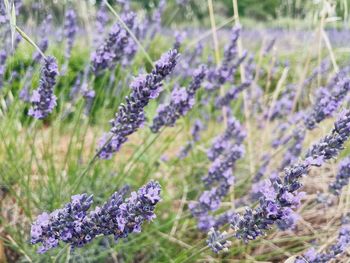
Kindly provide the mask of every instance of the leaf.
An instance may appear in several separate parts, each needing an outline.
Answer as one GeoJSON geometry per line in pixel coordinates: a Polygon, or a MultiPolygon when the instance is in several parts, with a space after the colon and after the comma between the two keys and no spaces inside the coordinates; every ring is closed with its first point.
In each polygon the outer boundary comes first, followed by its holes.
{"type": "Polygon", "coordinates": [[[14,40],[16,29],[16,15],[14,1],[11,6],[8,0],[4,0],[5,7],[7,16],[8,16],[10,23],[11,36],[12,44],[12,48],[14,45],[14,40]]]}
{"type": "Polygon", "coordinates": [[[16,16],[15,7],[14,3],[13,3],[11,11],[10,20],[11,30],[12,44],[12,48],[14,45],[15,38],[16,26],[16,16]]]}

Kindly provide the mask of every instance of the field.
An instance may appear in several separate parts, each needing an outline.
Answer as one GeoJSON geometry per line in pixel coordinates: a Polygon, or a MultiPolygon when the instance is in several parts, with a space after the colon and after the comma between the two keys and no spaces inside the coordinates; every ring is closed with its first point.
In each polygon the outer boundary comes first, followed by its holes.
{"type": "Polygon", "coordinates": [[[37,1],[0,0],[0,169],[0,262],[314,262],[350,262],[350,153],[348,140],[350,136],[350,36],[347,1],[322,0],[303,5],[297,1],[269,1],[270,7],[253,0],[214,1],[210,0],[168,1],[37,1]]]}

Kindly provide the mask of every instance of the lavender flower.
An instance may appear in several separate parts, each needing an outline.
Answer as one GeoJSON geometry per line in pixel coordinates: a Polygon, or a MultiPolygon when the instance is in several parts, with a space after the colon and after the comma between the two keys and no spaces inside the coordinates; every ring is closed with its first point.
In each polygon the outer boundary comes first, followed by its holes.
{"type": "Polygon", "coordinates": [[[108,13],[105,6],[104,2],[102,2],[96,14],[96,28],[97,34],[95,34],[94,44],[99,44],[100,40],[102,39],[105,28],[109,20],[108,13]]]}
{"type": "Polygon", "coordinates": [[[33,73],[33,67],[29,67],[27,70],[25,75],[24,78],[25,81],[23,86],[19,94],[19,98],[23,101],[26,102],[30,102],[30,97],[31,99],[29,88],[30,90],[30,81],[27,80],[30,79],[33,73]]]}
{"type": "Polygon", "coordinates": [[[294,164],[284,170],[285,176],[283,180],[278,177],[271,179],[269,184],[267,184],[261,191],[260,205],[253,210],[248,207],[244,214],[240,215],[236,213],[232,216],[231,223],[231,227],[236,231],[235,236],[247,242],[256,238],[264,234],[266,230],[276,223],[282,229],[290,228],[295,221],[296,217],[293,209],[299,206],[302,193],[296,191],[302,186],[299,181],[300,177],[307,174],[311,166],[321,166],[325,161],[335,157],[343,147],[344,144],[348,139],[350,135],[350,111],[346,111],[341,114],[340,118],[336,121],[332,133],[323,138],[320,142],[312,146],[307,153],[304,160],[294,164]]]}
{"type": "MultiPolygon", "coordinates": [[[[41,25],[41,32],[42,38],[38,45],[40,49],[44,54],[48,48],[49,43],[48,38],[47,36],[50,29],[50,25],[52,22],[52,16],[50,15],[48,15],[45,19],[41,25]]],[[[32,58],[34,63],[38,63],[41,60],[42,56],[40,52],[36,51],[35,53],[34,51],[32,58]]]]}
{"type": "Polygon", "coordinates": [[[251,85],[251,81],[247,81],[243,83],[236,87],[234,86],[228,90],[225,94],[217,99],[216,102],[215,106],[218,108],[225,107],[223,106],[228,106],[230,103],[231,102],[237,98],[240,93],[251,85]]]}
{"type": "Polygon", "coordinates": [[[196,69],[201,63],[201,57],[203,50],[203,45],[200,41],[196,46],[194,50],[192,51],[185,50],[184,52],[185,52],[180,61],[180,65],[177,67],[176,72],[177,75],[181,75],[185,78],[186,77],[191,77],[196,69]]]}
{"type": "Polygon", "coordinates": [[[115,119],[111,121],[112,127],[110,131],[111,140],[107,141],[106,137],[101,140],[100,144],[99,157],[103,159],[107,159],[111,158],[113,153],[118,151],[123,143],[127,140],[127,137],[138,129],[143,123],[145,118],[144,113],[144,107],[148,105],[150,99],[157,97],[162,88],[162,82],[166,76],[170,74],[176,65],[178,54],[176,50],[171,50],[165,54],[155,63],[155,67],[150,74],[138,76],[131,84],[132,91],[129,97],[126,97],[126,105],[122,104],[119,108],[119,112],[116,114],[115,119]]]}
{"type": "Polygon", "coordinates": [[[342,101],[343,101],[350,89],[350,79],[345,78],[338,81],[331,90],[324,88],[319,89],[316,98],[316,102],[312,109],[306,117],[304,122],[306,127],[311,130],[315,128],[317,123],[319,123],[326,118],[331,116],[340,106],[342,101]]]}
{"type": "Polygon", "coordinates": [[[227,236],[227,233],[225,232],[221,233],[217,231],[213,228],[212,227],[208,233],[208,236],[207,243],[210,248],[216,253],[217,253],[220,251],[228,251],[228,249],[231,245],[231,242],[226,239],[225,236],[227,236]]]}
{"type": "Polygon", "coordinates": [[[287,150],[284,155],[280,169],[282,170],[286,167],[295,162],[301,153],[302,149],[302,145],[305,138],[305,130],[301,128],[296,128],[293,132],[292,139],[293,137],[293,144],[289,146],[287,150]]]}
{"type": "Polygon", "coordinates": [[[323,253],[317,253],[315,249],[313,248],[309,249],[303,256],[304,257],[298,257],[295,261],[295,263],[324,263],[329,262],[346,251],[350,245],[350,225],[345,225],[343,226],[342,226],[339,232],[337,242],[329,247],[327,252],[323,253]]]}
{"type": "MultiPolygon", "coordinates": [[[[112,67],[124,57],[126,48],[130,40],[130,36],[128,32],[117,23],[112,26],[111,31],[108,36],[105,40],[96,51],[92,53],[91,57],[91,61],[94,73],[97,74],[103,70],[112,67]]],[[[133,27],[135,18],[135,14],[131,12],[126,14],[122,18],[126,25],[131,28],[133,27]]]]}
{"type": "Polygon", "coordinates": [[[38,89],[33,91],[31,98],[32,106],[29,110],[28,115],[38,119],[42,119],[48,116],[56,105],[56,97],[54,94],[54,87],[56,83],[56,78],[58,74],[58,68],[56,60],[54,57],[48,57],[44,60],[44,64],[42,68],[41,73],[40,83],[38,89]]]}
{"type": "Polygon", "coordinates": [[[149,38],[152,39],[155,37],[156,33],[160,31],[161,27],[161,22],[163,13],[165,9],[166,3],[166,1],[164,0],[160,0],[158,4],[158,6],[154,11],[152,15],[151,21],[153,25],[153,27],[149,38]]]}
{"type": "Polygon", "coordinates": [[[264,175],[266,171],[267,167],[269,164],[271,160],[271,158],[270,154],[264,154],[261,159],[262,163],[255,175],[253,179],[254,184],[255,183],[259,181],[264,175]]]}
{"type": "Polygon", "coordinates": [[[188,141],[185,146],[181,147],[181,148],[178,154],[178,158],[182,160],[182,159],[186,158],[193,147],[193,141],[188,141]]]}
{"type": "Polygon", "coordinates": [[[64,34],[66,38],[67,44],[65,56],[66,56],[66,59],[69,59],[74,42],[76,34],[78,30],[76,13],[75,12],[73,9],[67,11],[65,17],[64,30],[64,34]]]}
{"type": "Polygon", "coordinates": [[[173,90],[169,104],[162,104],[158,107],[156,116],[153,120],[153,123],[151,127],[151,131],[155,133],[159,131],[162,126],[166,126],[170,127],[174,125],[179,117],[184,115],[193,107],[195,98],[196,91],[200,88],[202,82],[206,74],[206,67],[202,64],[194,73],[192,80],[188,88],[176,88],[173,90]]]}
{"type": "Polygon", "coordinates": [[[200,134],[198,133],[204,129],[204,125],[202,123],[199,119],[196,119],[193,125],[191,130],[192,138],[193,141],[196,142],[200,140],[200,134]]]}
{"type": "Polygon", "coordinates": [[[160,185],[156,181],[151,181],[136,192],[132,192],[130,198],[123,200],[128,188],[124,188],[120,191],[113,194],[109,200],[100,207],[97,207],[89,213],[88,212],[93,202],[93,197],[86,194],[72,196],[71,202],[66,204],[64,208],[56,210],[49,214],[45,213],[38,216],[36,221],[32,224],[31,233],[31,244],[41,243],[43,245],[38,249],[38,253],[44,253],[49,250],[58,246],[60,241],[70,244],[72,248],[77,247],[81,247],[90,242],[96,237],[102,235],[107,236],[112,234],[117,242],[120,238],[125,238],[132,233],[140,233],[142,225],[144,221],[150,221],[156,217],[154,213],[155,205],[161,200],[159,195],[161,190],[160,185]]]}
{"type": "Polygon", "coordinates": [[[0,50],[0,90],[3,86],[3,80],[5,73],[6,66],[5,68],[5,66],[7,58],[7,54],[5,50],[0,50]]]}
{"type": "Polygon", "coordinates": [[[238,52],[237,49],[237,40],[239,36],[241,28],[236,26],[232,31],[230,44],[226,47],[224,53],[224,57],[219,68],[209,70],[208,75],[208,82],[205,88],[210,91],[217,90],[226,82],[232,80],[235,71],[245,58],[247,54],[245,51],[244,55],[235,63],[233,63],[233,60],[236,56],[238,52]]]}
{"type": "Polygon", "coordinates": [[[87,83],[86,82],[82,85],[81,89],[82,97],[84,98],[85,102],[85,114],[88,115],[90,113],[95,96],[95,91],[93,89],[89,88],[87,83]]]}
{"type": "Polygon", "coordinates": [[[56,210],[49,214],[45,212],[37,217],[31,228],[31,243],[34,244],[40,243],[43,245],[38,249],[38,253],[44,253],[49,250],[58,246],[61,239],[64,242],[70,243],[74,246],[80,246],[92,240],[88,236],[90,226],[88,225],[86,220],[87,212],[93,201],[93,197],[86,194],[81,195],[76,195],[71,197],[71,203],[67,203],[64,208],[56,210]]]}
{"type": "Polygon", "coordinates": [[[276,38],[274,38],[271,40],[270,41],[263,51],[263,55],[265,56],[271,51],[275,44],[276,40],[276,38]]]}
{"type": "Polygon", "coordinates": [[[186,157],[193,147],[195,143],[196,142],[200,140],[200,133],[204,128],[204,127],[202,123],[199,119],[196,119],[192,127],[191,132],[192,136],[192,140],[187,141],[186,145],[182,147],[178,155],[179,159],[183,159],[186,157]]]}
{"type": "Polygon", "coordinates": [[[244,148],[242,144],[245,134],[240,125],[235,119],[231,119],[227,128],[223,135],[217,137],[217,141],[224,142],[225,147],[221,148],[222,144],[220,144],[220,150],[217,146],[212,157],[214,161],[209,169],[207,176],[203,177],[202,179],[208,190],[204,191],[200,196],[198,202],[194,202],[189,205],[192,215],[195,216],[198,222],[198,228],[203,231],[207,231],[212,227],[216,225],[216,221],[214,217],[208,214],[219,208],[222,200],[225,198],[228,193],[230,188],[234,181],[234,177],[232,171],[237,160],[243,157],[244,152],[244,148]]]}
{"type": "Polygon", "coordinates": [[[185,32],[180,32],[176,31],[175,34],[175,41],[173,47],[173,49],[179,50],[186,36],[185,32]]]}
{"type": "Polygon", "coordinates": [[[270,121],[277,119],[285,118],[285,116],[288,116],[292,110],[294,97],[295,97],[296,90],[296,86],[291,84],[287,85],[286,89],[282,93],[280,97],[275,103],[273,108],[264,114],[264,118],[270,121]]]}
{"type": "Polygon", "coordinates": [[[338,170],[335,181],[330,184],[329,187],[330,191],[336,195],[340,195],[342,188],[348,185],[350,177],[350,157],[347,157],[341,161],[339,165],[338,170]]]}
{"type": "Polygon", "coordinates": [[[213,143],[210,149],[208,150],[207,155],[209,160],[213,161],[230,147],[230,141],[234,141],[239,144],[241,144],[246,136],[246,132],[242,129],[241,125],[236,119],[232,117],[232,118],[228,119],[227,125],[227,129],[225,130],[223,134],[215,138],[213,143]]]}

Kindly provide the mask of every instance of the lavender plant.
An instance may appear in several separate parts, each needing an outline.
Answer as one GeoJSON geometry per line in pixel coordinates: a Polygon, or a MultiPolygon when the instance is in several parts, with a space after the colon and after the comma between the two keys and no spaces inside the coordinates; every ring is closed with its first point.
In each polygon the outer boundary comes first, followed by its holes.
{"type": "Polygon", "coordinates": [[[134,80],[131,84],[132,91],[129,97],[126,97],[126,105],[122,104],[119,108],[119,111],[111,122],[112,127],[109,134],[110,140],[106,137],[102,138],[98,154],[101,159],[107,159],[111,158],[113,153],[119,151],[122,144],[126,142],[128,136],[136,131],[143,124],[145,119],[144,112],[144,108],[149,103],[150,99],[153,99],[157,97],[162,89],[162,82],[172,71],[176,65],[178,54],[176,50],[171,50],[166,53],[155,63],[155,67],[152,72],[146,75],[141,75],[134,79],[134,80]]]}
{"type": "Polygon", "coordinates": [[[48,57],[44,59],[44,64],[41,70],[41,74],[40,83],[38,89],[34,90],[31,97],[32,107],[28,110],[28,115],[33,117],[37,119],[43,119],[47,117],[53,110],[56,105],[56,97],[54,94],[54,88],[56,83],[56,79],[58,74],[58,68],[56,60],[54,57],[48,57]]]}
{"type": "Polygon", "coordinates": [[[213,162],[209,169],[208,174],[202,178],[203,181],[208,190],[204,191],[200,196],[197,202],[193,202],[189,205],[192,215],[198,220],[198,228],[203,231],[208,231],[209,229],[217,224],[215,218],[209,213],[219,209],[221,202],[227,195],[234,181],[234,177],[232,171],[237,160],[243,157],[244,153],[244,148],[242,143],[246,135],[239,122],[233,118],[228,121],[228,127],[223,134],[215,139],[211,148],[208,152],[208,158],[213,162]]]}
{"type": "Polygon", "coordinates": [[[78,30],[77,21],[77,17],[75,11],[72,9],[71,9],[67,11],[65,16],[64,33],[66,40],[67,43],[65,55],[66,59],[68,60],[71,54],[71,50],[72,50],[76,35],[78,30]]]}
{"type": "Polygon", "coordinates": [[[346,251],[350,245],[350,225],[343,225],[340,230],[339,233],[336,243],[332,245],[329,247],[327,252],[323,253],[319,253],[313,248],[309,249],[303,256],[299,256],[295,261],[295,263],[322,263],[331,262],[331,260],[335,259],[340,255],[346,251]]]}
{"type": "MultiPolygon", "coordinates": [[[[114,66],[118,62],[125,56],[126,49],[130,40],[130,36],[126,29],[123,28],[119,23],[115,23],[112,28],[108,36],[100,46],[92,53],[91,58],[91,62],[94,74],[97,74],[106,69],[114,66]]],[[[124,23],[129,27],[132,28],[134,24],[135,15],[132,11],[128,13],[124,14],[122,18],[124,23]]]]}
{"type": "Polygon", "coordinates": [[[5,50],[0,50],[0,90],[3,86],[3,80],[5,73],[6,68],[5,66],[7,58],[7,54],[5,50]]]}
{"type": "Polygon", "coordinates": [[[331,116],[340,106],[346,95],[349,91],[350,87],[350,80],[347,78],[342,78],[333,86],[329,88],[322,88],[318,90],[316,98],[316,102],[314,106],[311,110],[307,115],[305,119],[305,126],[309,129],[314,129],[318,123],[326,118],[331,116]]]}
{"type": "Polygon", "coordinates": [[[195,102],[195,95],[197,91],[201,86],[201,84],[206,75],[206,67],[202,64],[194,73],[193,77],[191,82],[187,88],[176,88],[172,91],[170,102],[167,104],[162,104],[158,107],[157,111],[157,115],[154,117],[152,126],[150,127],[151,131],[155,133],[159,131],[161,127],[166,126],[174,126],[178,118],[185,115],[193,106],[195,102]]]}
{"type": "Polygon", "coordinates": [[[336,176],[335,180],[329,185],[329,189],[332,193],[339,196],[343,188],[347,185],[348,185],[350,177],[350,158],[348,157],[347,157],[340,162],[336,176]]]}
{"type": "Polygon", "coordinates": [[[236,213],[231,217],[231,227],[235,232],[235,237],[243,240],[247,242],[263,235],[273,224],[277,224],[282,230],[290,227],[295,223],[296,215],[293,209],[299,206],[302,193],[297,191],[303,186],[298,180],[303,176],[308,174],[309,169],[313,166],[319,167],[326,161],[336,157],[343,148],[350,135],[350,111],[344,111],[335,123],[334,128],[330,134],[326,136],[317,143],[311,146],[305,155],[305,159],[292,165],[284,170],[284,178],[276,177],[269,181],[266,181],[266,186],[262,189],[260,201],[260,205],[256,209],[247,208],[243,215],[236,213]]]}
{"type": "Polygon", "coordinates": [[[124,200],[127,188],[124,188],[120,191],[113,194],[107,202],[91,211],[88,212],[93,202],[93,196],[85,194],[71,196],[71,202],[66,204],[63,208],[56,210],[49,214],[45,212],[38,216],[31,228],[31,243],[36,244],[41,243],[37,253],[44,253],[58,246],[60,242],[68,243],[72,248],[77,247],[81,247],[90,242],[98,236],[102,235],[106,236],[113,235],[116,242],[121,238],[126,238],[129,234],[141,232],[141,226],[146,221],[150,221],[155,218],[154,210],[157,203],[161,200],[160,195],[161,188],[158,182],[151,181],[136,192],[132,192],[130,197],[124,200]]]}

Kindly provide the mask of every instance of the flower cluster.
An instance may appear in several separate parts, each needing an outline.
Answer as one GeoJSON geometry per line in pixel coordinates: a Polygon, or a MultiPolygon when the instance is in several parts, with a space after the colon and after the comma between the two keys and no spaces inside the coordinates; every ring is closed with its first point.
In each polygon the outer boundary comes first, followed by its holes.
{"type": "Polygon", "coordinates": [[[237,26],[232,29],[230,44],[225,48],[223,60],[218,68],[213,68],[208,71],[208,83],[206,83],[206,89],[210,91],[217,90],[224,84],[228,81],[232,80],[234,73],[245,58],[247,54],[246,52],[239,58],[235,62],[234,59],[237,55],[238,52],[237,47],[237,41],[239,37],[241,29],[240,26],[237,26]]]}
{"type": "Polygon", "coordinates": [[[201,84],[206,75],[206,67],[202,64],[194,73],[192,80],[190,84],[187,88],[176,88],[172,91],[170,102],[167,104],[162,104],[158,107],[157,111],[157,115],[154,117],[152,126],[151,127],[151,131],[155,133],[159,131],[161,127],[166,126],[173,126],[176,122],[179,117],[184,115],[193,107],[195,100],[195,96],[196,92],[201,86],[201,84]]]}
{"type": "Polygon", "coordinates": [[[90,242],[96,237],[102,235],[106,236],[113,235],[116,241],[121,238],[125,238],[132,233],[140,233],[143,222],[150,221],[156,217],[154,213],[155,206],[160,200],[160,193],[161,189],[158,182],[151,181],[136,192],[132,192],[130,197],[124,200],[127,188],[113,194],[109,200],[100,207],[96,207],[93,211],[88,212],[93,202],[93,197],[86,194],[76,195],[71,197],[71,202],[66,204],[64,208],[56,210],[49,214],[45,212],[37,217],[31,228],[31,244],[41,243],[42,246],[38,248],[38,253],[44,253],[49,250],[58,246],[60,241],[70,244],[72,248],[77,247],[81,247],[90,242]]]}
{"type": "Polygon", "coordinates": [[[96,14],[96,22],[95,26],[96,28],[97,34],[93,35],[95,36],[94,43],[97,44],[103,39],[103,34],[105,30],[105,26],[106,26],[109,20],[108,14],[104,2],[102,2],[96,14]]]}
{"type": "Polygon", "coordinates": [[[191,131],[192,139],[188,141],[187,142],[185,146],[181,147],[181,149],[178,155],[179,159],[184,159],[188,154],[193,147],[194,143],[200,140],[200,132],[204,129],[204,125],[202,123],[199,119],[196,119],[191,129],[191,131]]]}
{"type": "Polygon", "coordinates": [[[3,78],[5,74],[5,68],[6,70],[5,66],[7,58],[7,54],[6,51],[2,49],[1,51],[0,49],[0,90],[3,86],[3,78]]]}
{"type": "Polygon", "coordinates": [[[175,41],[173,45],[173,49],[179,50],[181,46],[181,45],[183,42],[186,35],[184,32],[182,32],[176,31],[174,35],[175,39],[175,41]]]}
{"type": "Polygon", "coordinates": [[[66,38],[67,44],[66,51],[66,55],[65,53],[66,58],[69,58],[71,53],[72,48],[74,43],[75,37],[78,30],[76,13],[75,12],[73,9],[71,9],[67,11],[65,17],[64,30],[64,34],[66,38]]]}
{"type": "Polygon", "coordinates": [[[54,87],[56,83],[56,78],[58,74],[58,68],[56,60],[54,57],[48,57],[44,59],[44,64],[41,71],[40,85],[39,85],[38,89],[33,91],[31,98],[32,106],[29,110],[28,115],[38,119],[42,119],[48,116],[56,105],[56,97],[54,94],[54,87]]]}
{"type": "Polygon", "coordinates": [[[203,181],[208,190],[204,191],[200,196],[198,202],[194,202],[189,205],[191,212],[198,221],[198,227],[200,230],[207,231],[212,227],[216,225],[215,217],[210,215],[209,213],[217,210],[220,206],[221,202],[227,195],[234,181],[234,177],[232,171],[237,160],[243,157],[244,153],[243,141],[246,135],[238,121],[232,118],[228,122],[227,128],[222,135],[216,138],[211,148],[208,152],[208,158],[213,161],[207,175],[202,178],[203,181]]]}
{"type": "MultiPolygon", "coordinates": [[[[42,39],[40,41],[38,45],[40,49],[44,54],[48,48],[49,43],[48,38],[47,36],[50,29],[50,26],[52,22],[52,16],[50,15],[48,15],[44,20],[41,26],[42,27],[41,30],[42,39]]],[[[34,63],[38,63],[41,60],[42,56],[40,52],[36,51],[35,53],[34,51],[32,58],[34,63]]]]}
{"type": "Polygon", "coordinates": [[[350,244],[350,224],[342,226],[339,232],[337,242],[329,247],[327,252],[323,253],[317,253],[315,249],[313,248],[309,249],[303,256],[300,256],[293,262],[298,263],[322,263],[329,262],[346,251],[349,248],[350,244]]]}
{"type": "Polygon", "coordinates": [[[207,152],[208,159],[212,161],[216,160],[218,156],[219,156],[230,147],[233,146],[229,143],[232,141],[238,143],[236,144],[241,144],[246,136],[246,133],[239,122],[239,121],[234,118],[230,118],[227,122],[227,129],[225,130],[223,134],[215,138],[210,149],[207,152]]]}
{"type": "Polygon", "coordinates": [[[261,164],[254,177],[253,180],[254,183],[258,182],[264,175],[266,171],[267,167],[269,164],[271,160],[271,158],[270,154],[266,154],[262,156],[261,160],[261,164]]]}
{"type": "Polygon", "coordinates": [[[306,132],[305,129],[297,127],[293,130],[292,137],[292,143],[287,149],[283,157],[282,163],[280,167],[280,171],[281,170],[295,162],[300,155],[301,154],[303,141],[304,141],[306,132]]]}
{"type": "Polygon", "coordinates": [[[7,22],[8,18],[6,12],[5,2],[3,1],[1,1],[0,4],[0,24],[3,24],[7,22]]]}
{"type": "Polygon", "coordinates": [[[126,97],[126,105],[120,105],[119,110],[114,119],[110,122],[112,127],[109,134],[110,138],[109,140],[105,135],[100,142],[100,149],[97,153],[101,159],[107,159],[111,158],[113,153],[118,151],[123,143],[126,142],[128,136],[137,130],[143,123],[145,119],[144,112],[144,107],[148,105],[150,99],[157,97],[162,88],[162,82],[172,71],[176,65],[178,54],[176,50],[171,50],[165,54],[155,63],[155,67],[150,74],[138,76],[131,84],[132,91],[129,97],[126,97]]]}
{"type": "MultiPolygon", "coordinates": [[[[91,62],[94,73],[97,74],[103,70],[112,67],[123,58],[126,54],[126,49],[130,40],[130,36],[126,29],[124,29],[119,23],[115,23],[112,27],[111,31],[108,36],[102,44],[98,47],[96,51],[92,53],[91,58],[91,62]]],[[[134,24],[135,14],[131,12],[125,14],[122,18],[124,22],[128,27],[132,28],[134,24]]]]}
{"type": "Polygon", "coordinates": [[[340,162],[338,170],[335,181],[330,184],[329,187],[330,191],[336,195],[340,195],[342,188],[349,184],[350,174],[350,157],[347,157],[340,162]]]}
{"type": "Polygon", "coordinates": [[[240,93],[251,85],[251,81],[247,81],[242,83],[236,87],[234,86],[229,89],[224,95],[218,98],[217,98],[215,106],[218,108],[225,107],[223,106],[228,106],[231,102],[232,101],[236,99],[240,93]]]}
{"type": "Polygon", "coordinates": [[[231,245],[231,242],[225,238],[227,234],[226,232],[221,233],[213,228],[212,227],[208,233],[207,243],[210,248],[216,253],[217,253],[220,251],[228,251],[228,249],[231,245]]]}
{"type": "Polygon", "coordinates": [[[265,186],[261,188],[260,205],[254,209],[247,208],[246,212],[242,215],[234,213],[231,219],[231,226],[235,231],[235,236],[247,242],[253,240],[262,235],[275,223],[282,229],[286,229],[292,226],[297,218],[293,210],[299,206],[303,193],[297,192],[302,185],[299,181],[300,177],[307,175],[311,166],[321,166],[325,161],[335,157],[343,147],[344,144],[348,139],[350,135],[350,111],[346,111],[341,114],[339,118],[335,123],[332,133],[321,139],[319,143],[313,145],[307,152],[304,160],[293,164],[289,167],[284,169],[284,178],[282,179],[278,176],[266,181],[265,186]]]}
{"type": "Polygon", "coordinates": [[[327,88],[320,88],[316,96],[316,102],[310,112],[306,116],[304,121],[307,128],[311,130],[315,128],[317,124],[326,118],[331,116],[340,106],[350,89],[350,78],[342,78],[334,86],[327,88]]]}
{"type": "Polygon", "coordinates": [[[287,85],[286,89],[281,94],[279,99],[274,103],[273,108],[268,110],[264,115],[265,119],[272,121],[279,118],[283,118],[289,114],[291,112],[296,91],[296,85],[290,84],[291,85],[287,85]]]}

